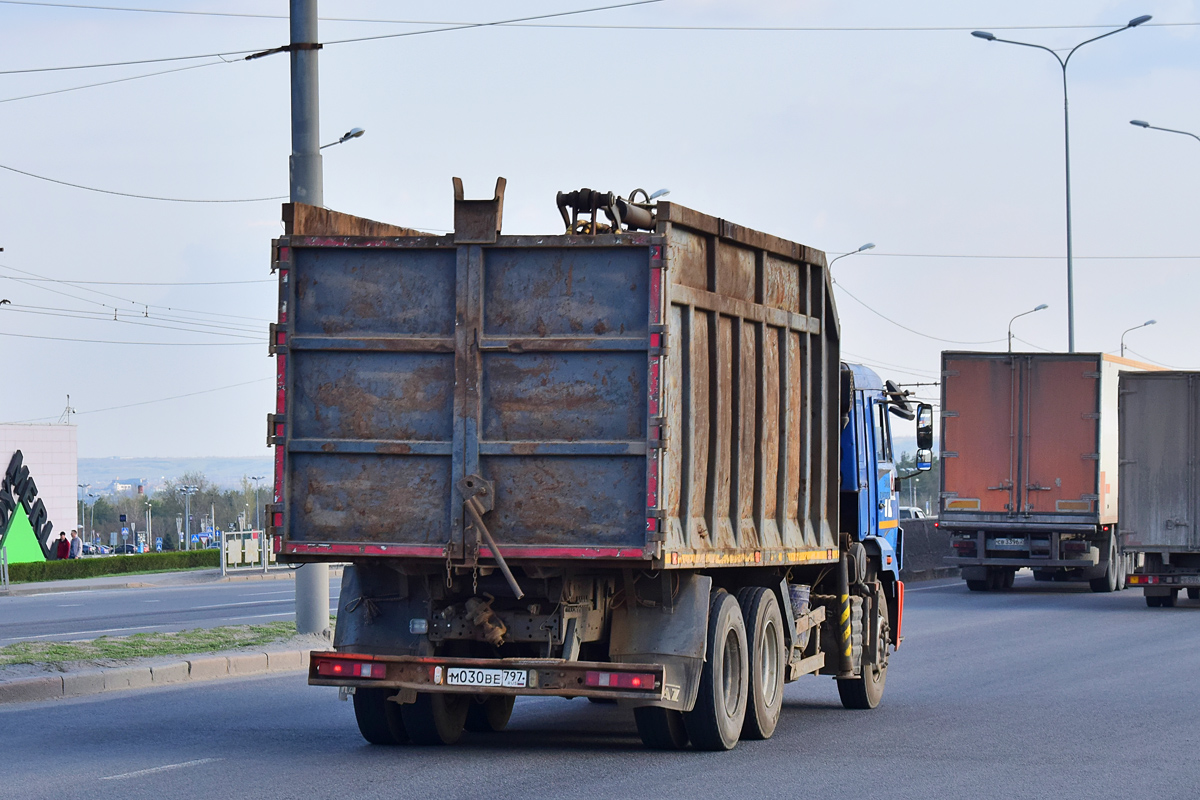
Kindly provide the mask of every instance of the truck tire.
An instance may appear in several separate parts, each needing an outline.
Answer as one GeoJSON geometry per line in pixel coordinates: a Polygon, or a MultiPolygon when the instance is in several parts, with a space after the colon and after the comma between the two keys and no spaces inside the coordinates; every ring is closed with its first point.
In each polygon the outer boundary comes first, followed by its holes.
{"type": "Polygon", "coordinates": [[[1174,607],[1176,604],[1178,589],[1173,589],[1165,596],[1161,597],[1162,603],[1161,602],[1162,607],[1174,607]]]}
{"type": "Polygon", "coordinates": [[[471,698],[465,695],[444,693],[418,693],[416,702],[401,707],[404,725],[412,742],[419,745],[447,745],[457,743],[463,732],[471,698]]]}
{"type": "Polygon", "coordinates": [[[1033,570],[1033,576],[1036,581],[1042,582],[1045,581],[1052,581],[1054,577],[1053,572],[1046,570],[1033,570]]]}
{"type": "Polygon", "coordinates": [[[1006,590],[1013,588],[1015,581],[1016,568],[1005,568],[1003,575],[1002,588],[1006,590]]]}
{"type": "Polygon", "coordinates": [[[405,744],[409,739],[401,714],[401,706],[388,700],[396,690],[377,688],[365,688],[359,687],[352,696],[355,716],[360,732],[364,739],[371,744],[383,746],[405,744]]]}
{"type": "Polygon", "coordinates": [[[1145,599],[1147,606],[1153,608],[1162,607],[1165,597],[1156,595],[1146,595],[1145,599]]]}
{"type": "Polygon", "coordinates": [[[643,743],[647,748],[659,750],[682,750],[688,743],[689,739],[682,712],[659,707],[646,706],[634,708],[634,716],[637,729],[643,743]]]}
{"type": "Polygon", "coordinates": [[[777,726],[782,707],[784,676],[786,665],[782,615],[775,592],[762,587],[745,587],[738,592],[737,601],[742,611],[748,642],[748,698],[741,737],[748,739],[769,739],[777,726]]]}
{"type": "Polygon", "coordinates": [[[1104,575],[1090,580],[1089,585],[1093,592],[1101,593],[1117,591],[1123,588],[1124,582],[1119,554],[1117,553],[1115,537],[1109,537],[1109,554],[1106,569],[1104,575]]]}
{"type": "Polygon", "coordinates": [[[987,577],[988,589],[991,591],[1001,591],[1004,587],[1005,569],[997,567],[987,567],[987,577]]]}
{"type": "Polygon", "coordinates": [[[990,581],[987,579],[967,579],[966,582],[967,586],[970,591],[979,592],[990,591],[990,581]]]}
{"type": "Polygon", "coordinates": [[[465,729],[472,732],[486,733],[499,732],[503,731],[510,720],[515,701],[515,696],[509,695],[488,695],[482,701],[476,700],[469,705],[465,723],[465,729]]]}
{"type": "MultiPolygon", "coordinates": [[[[876,664],[862,664],[860,677],[851,679],[840,679],[836,681],[840,699],[846,709],[867,710],[876,708],[881,700],[884,692],[888,660],[887,650],[890,640],[890,625],[886,599],[880,590],[877,599],[880,617],[878,627],[880,639],[877,649],[879,656],[876,664]]],[[[865,619],[862,626],[864,638],[869,629],[869,625],[865,619]]]]}
{"type": "Polygon", "coordinates": [[[683,714],[687,734],[697,749],[715,751],[732,749],[738,741],[745,717],[748,691],[748,668],[746,631],[741,611],[735,599],[722,589],[711,594],[705,663],[702,670],[698,694],[694,709],[683,714]]]}
{"type": "Polygon", "coordinates": [[[1200,588],[1191,587],[1193,588],[1187,588],[1187,595],[1188,599],[1192,600],[1196,600],[1200,599],[1200,588]]]}

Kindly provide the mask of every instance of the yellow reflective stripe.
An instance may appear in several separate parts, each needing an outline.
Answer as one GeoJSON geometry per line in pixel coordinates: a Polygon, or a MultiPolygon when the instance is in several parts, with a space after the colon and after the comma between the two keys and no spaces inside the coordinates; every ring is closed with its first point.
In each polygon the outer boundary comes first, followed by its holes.
{"type": "Polygon", "coordinates": [[[898,527],[898,520],[887,520],[879,522],[879,528],[882,529],[894,528],[898,527]]]}

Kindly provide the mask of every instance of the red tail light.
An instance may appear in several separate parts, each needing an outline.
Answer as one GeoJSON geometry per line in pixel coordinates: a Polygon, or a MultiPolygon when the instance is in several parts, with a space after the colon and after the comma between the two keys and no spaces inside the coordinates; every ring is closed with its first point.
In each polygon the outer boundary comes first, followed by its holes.
{"type": "Polygon", "coordinates": [[[343,659],[322,659],[317,662],[317,675],[332,677],[382,679],[386,677],[386,665],[382,663],[355,661],[343,659]]]}
{"type": "Polygon", "coordinates": [[[613,688],[643,690],[651,690],[655,688],[656,679],[655,674],[589,671],[586,674],[586,685],[592,687],[613,688]]]}

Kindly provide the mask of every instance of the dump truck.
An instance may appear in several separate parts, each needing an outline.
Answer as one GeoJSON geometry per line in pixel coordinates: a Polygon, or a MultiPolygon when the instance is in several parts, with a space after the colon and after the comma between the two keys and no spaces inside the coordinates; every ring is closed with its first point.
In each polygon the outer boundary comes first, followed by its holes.
{"type": "Polygon", "coordinates": [[[1094,592],[1122,590],[1130,564],[1121,549],[1118,520],[1117,405],[1118,377],[1122,372],[1151,369],[1155,367],[1101,353],[1010,353],[946,351],[942,355],[941,475],[939,525],[948,531],[954,554],[945,558],[946,564],[959,567],[970,591],[993,591],[1011,588],[1016,570],[1028,566],[1037,580],[1087,581],[1094,592]]]}
{"type": "Polygon", "coordinates": [[[1174,607],[1180,589],[1185,589],[1190,600],[1200,599],[1200,492],[1197,471],[1200,460],[1200,372],[1162,371],[1151,373],[1121,374],[1119,405],[1120,504],[1119,515],[1123,551],[1138,564],[1128,581],[1131,586],[1142,586],[1148,607],[1174,607]]]}
{"type": "Polygon", "coordinates": [[[491,199],[467,200],[455,178],[454,232],[435,236],[299,204],[285,206],[285,235],[272,245],[279,285],[278,320],[270,333],[279,387],[267,438],[275,453],[275,495],[267,510],[280,562],[345,562],[332,651],[311,653],[309,684],[339,687],[368,743],[453,744],[465,731],[502,731],[519,695],[614,701],[631,709],[641,738],[651,748],[727,750],[741,738],[770,738],[780,717],[784,684],[813,673],[833,677],[846,708],[875,708],[884,691],[890,653],[901,641],[904,600],[890,419],[916,417],[931,440],[932,414],[865,367],[840,363],[839,324],[824,253],[636,192],[626,198],[586,189],[557,195],[564,228],[551,235],[502,235],[503,178],[491,199]]]}

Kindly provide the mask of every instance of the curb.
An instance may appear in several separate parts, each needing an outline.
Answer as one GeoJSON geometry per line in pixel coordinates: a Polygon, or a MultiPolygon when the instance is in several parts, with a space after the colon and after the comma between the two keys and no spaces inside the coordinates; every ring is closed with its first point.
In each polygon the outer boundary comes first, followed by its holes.
{"type": "Polygon", "coordinates": [[[155,666],[132,666],[96,669],[53,676],[41,676],[0,681],[0,704],[35,702],[85,696],[130,689],[138,689],[281,672],[294,672],[308,668],[310,650],[292,650],[285,651],[203,656],[155,666]]]}

